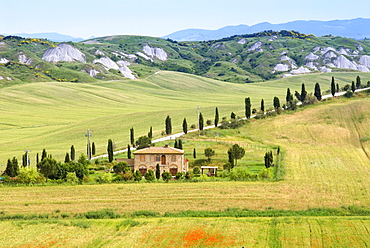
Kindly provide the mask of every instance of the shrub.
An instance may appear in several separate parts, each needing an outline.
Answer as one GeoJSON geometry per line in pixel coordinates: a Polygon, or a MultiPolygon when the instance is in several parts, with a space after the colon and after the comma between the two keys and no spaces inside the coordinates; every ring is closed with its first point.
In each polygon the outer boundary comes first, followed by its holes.
{"type": "Polygon", "coordinates": [[[129,171],[125,171],[123,175],[122,174],[122,178],[125,180],[123,181],[130,181],[134,180],[134,177],[132,172],[130,171],[132,170],[127,170],[129,171]]]}
{"type": "Polygon", "coordinates": [[[257,179],[257,174],[249,172],[247,167],[242,166],[244,167],[239,166],[241,167],[235,167],[230,171],[230,175],[229,176],[231,180],[240,181],[253,181],[257,179]]]}
{"type": "Polygon", "coordinates": [[[151,182],[155,180],[155,176],[153,170],[150,169],[145,173],[144,178],[149,182],[151,182]]]}
{"type": "Polygon", "coordinates": [[[24,167],[20,168],[20,171],[18,175],[18,181],[19,183],[30,184],[45,182],[45,178],[38,172],[37,172],[36,168],[22,168],[24,167]]]}
{"type": "Polygon", "coordinates": [[[354,96],[354,94],[351,90],[347,90],[345,94],[344,95],[345,97],[350,98],[354,96]]]}
{"type": "Polygon", "coordinates": [[[272,177],[272,172],[271,168],[263,168],[258,174],[258,178],[261,179],[271,179],[272,177]]]}
{"type": "Polygon", "coordinates": [[[68,172],[66,176],[66,181],[69,183],[78,183],[79,181],[78,177],[77,177],[75,172],[68,172]]]}
{"type": "Polygon", "coordinates": [[[193,174],[195,175],[199,175],[200,174],[200,170],[199,167],[194,167],[193,170],[193,174]]]}
{"type": "Polygon", "coordinates": [[[102,173],[104,174],[100,174],[97,178],[96,181],[99,183],[108,183],[112,182],[113,178],[112,174],[110,173],[102,173]]]}
{"type": "Polygon", "coordinates": [[[182,179],[183,175],[183,173],[181,172],[177,172],[175,176],[175,179],[178,180],[182,179]]]}
{"type": "Polygon", "coordinates": [[[166,171],[162,173],[162,179],[167,182],[172,178],[172,176],[168,171],[167,173],[166,171]]]}
{"type": "Polygon", "coordinates": [[[135,181],[141,181],[142,179],[142,175],[139,170],[136,170],[134,174],[133,175],[135,181]]]}
{"type": "Polygon", "coordinates": [[[185,174],[185,179],[187,180],[191,180],[193,176],[193,174],[189,171],[188,170],[185,174]]]}

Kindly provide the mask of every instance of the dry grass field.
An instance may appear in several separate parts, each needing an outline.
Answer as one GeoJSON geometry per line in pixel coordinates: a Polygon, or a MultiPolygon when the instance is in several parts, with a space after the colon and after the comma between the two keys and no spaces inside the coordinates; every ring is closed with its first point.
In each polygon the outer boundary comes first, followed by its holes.
{"type": "MultiPolygon", "coordinates": [[[[55,213],[77,213],[107,209],[111,209],[118,213],[127,213],[139,210],[148,210],[161,213],[188,210],[223,210],[230,208],[301,210],[311,208],[337,208],[354,205],[370,208],[370,140],[370,98],[358,98],[353,100],[334,99],[327,103],[271,118],[254,121],[240,129],[240,134],[235,140],[247,140],[268,145],[280,145],[285,151],[284,159],[286,175],[284,180],[275,182],[213,182],[191,183],[144,183],[65,186],[0,187],[0,212],[4,214],[55,213]]],[[[366,247],[370,245],[370,217],[307,217],[297,216],[273,218],[268,217],[252,218],[175,218],[171,217],[104,220],[68,219],[64,220],[4,221],[0,223],[0,243],[8,247],[140,247],[144,244],[148,247],[339,247],[366,247]]]]}

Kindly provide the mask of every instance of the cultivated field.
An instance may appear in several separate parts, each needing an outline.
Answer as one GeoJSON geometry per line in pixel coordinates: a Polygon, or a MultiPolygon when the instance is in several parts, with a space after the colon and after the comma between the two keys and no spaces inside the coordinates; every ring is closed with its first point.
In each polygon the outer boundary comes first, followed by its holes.
{"type": "MultiPolygon", "coordinates": [[[[370,209],[370,137],[370,98],[357,98],[353,100],[334,100],[301,110],[262,120],[254,121],[243,127],[233,140],[271,145],[279,145],[284,149],[285,179],[277,182],[213,182],[191,183],[145,183],[63,186],[0,187],[0,217],[15,214],[44,214],[61,216],[65,213],[66,219],[5,220],[0,223],[0,244],[10,247],[47,247],[51,246],[84,247],[140,247],[144,244],[149,247],[361,247],[370,245],[370,217],[351,217],[335,216],[325,217],[299,216],[232,218],[156,217],[109,220],[90,220],[73,218],[73,214],[108,209],[121,214],[127,214],[139,210],[145,210],[161,213],[188,210],[208,210],[221,211],[231,208],[263,210],[267,209],[304,210],[311,208],[336,208],[355,206],[370,209]]],[[[242,115],[244,98],[254,87],[266,87],[266,91],[273,88],[275,81],[259,85],[253,85],[248,91],[240,92],[229,106],[225,93],[224,106],[232,108],[238,106],[242,115]]],[[[180,130],[182,115],[176,114],[182,105],[188,107],[189,115],[194,109],[185,97],[168,107],[180,123],[175,127],[180,130]]],[[[165,82],[160,73],[153,77],[153,87],[159,83],[154,80],[162,81],[163,91],[171,91],[171,85],[165,82]]],[[[73,118],[65,116],[64,120],[71,118],[69,131],[74,134],[87,123],[72,122],[73,118]]],[[[98,122],[89,121],[90,112],[81,119],[101,127],[102,132],[110,133],[98,122]]],[[[84,87],[103,87],[101,91],[108,88],[109,83],[100,83],[84,87]]],[[[29,137],[29,144],[37,143],[42,137],[29,137]]],[[[213,118],[214,105],[209,104],[209,119],[213,118]]],[[[163,111],[163,118],[149,116],[162,123],[168,112],[163,111]]],[[[290,87],[295,90],[300,90],[301,81],[290,87]]],[[[25,131],[19,128],[9,128],[8,132],[25,131]]],[[[18,140],[9,134],[8,138],[16,145],[18,140]]],[[[55,144],[51,135],[45,134],[51,144],[55,144]]],[[[68,134],[63,125],[60,129],[60,134],[68,134]]],[[[311,79],[313,85],[320,75],[314,75],[311,79]]],[[[284,100],[285,90],[281,90],[280,98],[284,100]]],[[[146,123],[142,124],[143,133],[147,131],[146,123]]],[[[54,130],[55,126],[50,124],[46,129],[54,130]]],[[[211,102],[215,95],[205,97],[211,102]]],[[[60,139],[68,147],[68,140],[60,139]]],[[[74,91],[76,86],[71,84],[70,89],[74,91]]],[[[174,94],[174,100],[182,94],[174,94]]],[[[168,101],[162,99],[162,107],[168,101]]],[[[96,100],[107,101],[99,96],[96,100]]],[[[62,88],[55,83],[52,87],[62,88]]],[[[143,119],[148,112],[142,112],[143,119]]],[[[307,88],[312,85],[305,82],[307,88]]],[[[226,111],[221,116],[230,114],[226,111]]],[[[2,133],[8,134],[3,128],[2,133]]],[[[1,137],[4,144],[6,139],[1,137]]]]}
{"type": "Polygon", "coordinates": [[[205,120],[213,120],[215,107],[219,108],[220,118],[225,116],[230,117],[231,110],[240,116],[244,116],[244,97],[251,97],[253,108],[259,109],[261,99],[265,100],[266,108],[271,107],[273,96],[279,96],[281,103],[285,101],[286,88],[290,87],[292,91],[300,91],[301,84],[305,83],[308,92],[312,92],[316,82],[320,82],[322,90],[328,89],[332,75],[341,87],[355,79],[358,74],[364,83],[370,79],[367,73],[342,73],[306,75],[254,84],[233,84],[191,75],[173,72],[160,72],[142,80],[130,80],[93,83],[89,84],[65,83],[28,83],[0,88],[0,112],[2,119],[0,126],[0,168],[6,164],[7,159],[16,156],[20,160],[24,150],[30,150],[31,165],[34,165],[36,153],[40,153],[44,148],[57,159],[62,160],[72,144],[76,147],[77,154],[86,152],[86,139],[84,135],[87,129],[92,130],[93,136],[91,140],[95,142],[98,154],[106,152],[107,140],[112,138],[118,148],[126,147],[129,142],[129,128],[134,127],[136,137],[146,135],[152,125],[155,138],[160,137],[164,127],[164,120],[168,114],[172,120],[173,132],[178,132],[182,130],[182,120],[186,117],[189,126],[197,123],[197,112],[196,107],[200,106],[205,120]]]}

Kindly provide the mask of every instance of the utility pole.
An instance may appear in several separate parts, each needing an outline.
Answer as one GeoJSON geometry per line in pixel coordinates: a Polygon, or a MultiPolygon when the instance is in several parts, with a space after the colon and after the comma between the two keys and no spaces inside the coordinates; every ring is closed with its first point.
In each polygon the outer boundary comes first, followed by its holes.
{"type": "Polygon", "coordinates": [[[30,166],[29,153],[30,152],[32,152],[32,150],[25,150],[26,154],[26,167],[30,166]]]}
{"type": "Polygon", "coordinates": [[[91,151],[90,142],[90,138],[92,135],[90,129],[88,129],[87,132],[88,133],[84,135],[88,138],[87,145],[87,156],[88,160],[91,160],[91,151]]]}
{"type": "Polygon", "coordinates": [[[200,136],[200,119],[199,121],[200,115],[200,106],[197,106],[198,114],[198,136],[200,136]]]}

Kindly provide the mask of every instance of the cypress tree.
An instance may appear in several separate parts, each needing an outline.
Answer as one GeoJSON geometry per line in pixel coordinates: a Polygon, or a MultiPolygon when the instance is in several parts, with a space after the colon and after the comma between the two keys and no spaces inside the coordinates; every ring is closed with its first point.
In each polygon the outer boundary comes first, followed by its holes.
{"type": "Polygon", "coordinates": [[[338,82],[336,85],[336,92],[339,92],[340,90],[338,82]]]}
{"type": "Polygon", "coordinates": [[[216,128],[218,126],[219,118],[219,114],[218,109],[216,106],[215,113],[215,115],[214,124],[216,128]]]}
{"type": "Polygon", "coordinates": [[[36,164],[39,163],[39,154],[37,152],[36,157],[36,164]]]}
{"type": "Polygon", "coordinates": [[[293,95],[291,93],[290,88],[287,88],[286,101],[286,105],[289,106],[292,104],[293,100],[293,95]]]}
{"type": "Polygon", "coordinates": [[[230,118],[235,120],[236,118],[236,114],[233,112],[232,112],[230,117],[232,117],[230,118]]]}
{"type": "Polygon", "coordinates": [[[68,151],[65,156],[65,160],[64,161],[65,163],[69,163],[70,161],[70,157],[68,151]]]}
{"type": "Polygon", "coordinates": [[[332,77],[331,84],[331,93],[334,98],[335,95],[335,81],[334,77],[332,77]]]}
{"type": "Polygon", "coordinates": [[[134,132],[134,128],[132,127],[130,130],[130,142],[133,147],[135,144],[134,132]]]}
{"type": "Polygon", "coordinates": [[[127,155],[128,159],[131,159],[131,154],[130,145],[128,145],[127,148],[127,155]]]}
{"type": "Polygon", "coordinates": [[[260,108],[263,113],[265,110],[264,103],[264,99],[262,99],[261,102],[261,107],[260,108]]]}
{"type": "Polygon", "coordinates": [[[43,149],[42,154],[41,161],[47,157],[47,153],[45,149],[43,149]]]}
{"type": "Polygon", "coordinates": [[[204,120],[201,112],[199,115],[199,130],[203,130],[204,126],[204,120]]]}
{"type": "Polygon", "coordinates": [[[73,162],[75,159],[75,149],[73,145],[72,145],[70,150],[71,150],[70,154],[70,158],[73,162]]]}
{"type": "Polygon", "coordinates": [[[149,132],[148,131],[148,136],[151,140],[153,136],[152,135],[152,127],[151,125],[149,132]]]}
{"type": "Polygon", "coordinates": [[[251,106],[250,97],[246,97],[248,98],[245,98],[245,114],[246,118],[248,118],[249,119],[251,115],[251,106]]]}
{"type": "Polygon", "coordinates": [[[180,138],[178,141],[178,149],[182,149],[181,150],[183,149],[182,141],[180,138]]]}
{"type": "Polygon", "coordinates": [[[16,177],[18,175],[19,171],[18,161],[17,160],[14,156],[12,160],[8,159],[7,164],[7,166],[4,172],[4,174],[10,177],[16,177]]]}
{"type": "Polygon", "coordinates": [[[184,134],[187,134],[188,125],[187,124],[186,118],[184,118],[183,121],[182,126],[184,134]]]}
{"type": "Polygon", "coordinates": [[[26,154],[23,154],[22,157],[22,166],[25,167],[27,166],[27,159],[26,154]]]}
{"type": "Polygon", "coordinates": [[[357,76],[356,79],[356,88],[359,89],[361,88],[361,81],[360,76],[357,76]]]}
{"type": "Polygon", "coordinates": [[[275,96],[273,101],[273,105],[275,109],[279,108],[280,107],[280,103],[279,98],[275,96]]]}
{"type": "Polygon", "coordinates": [[[307,91],[305,89],[305,85],[306,84],[302,83],[301,90],[301,102],[302,102],[306,99],[307,93],[307,91]]]}
{"type": "Polygon", "coordinates": [[[108,161],[111,162],[113,161],[113,143],[111,139],[109,139],[108,142],[107,150],[108,154],[108,161]]]}
{"type": "Polygon", "coordinates": [[[178,143],[177,139],[175,139],[174,146],[174,148],[178,148],[178,143]]]}
{"type": "Polygon", "coordinates": [[[156,165],[156,169],[155,173],[156,179],[160,179],[160,165],[158,164],[156,165]]]}
{"type": "Polygon", "coordinates": [[[165,127],[166,133],[167,135],[172,134],[172,129],[171,118],[168,116],[167,115],[165,122],[165,127]]]}
{"type": "Polygon", "coordinates": [[[196,149],[194,147],[193,152],[193,158],[196,158],[196,149]]]}
{"type": "Polygon", "coordinates": [[[351,88],[352,92],[354,93],[356,89],[354,81],[352,81],[351,88]]]}
{"type": "Polygon", "coordinates": [[[314,96],[318,99],[316,100],[321,101],[322,97],[321,93],[321,89],[319,83],[316,83],[315,85],[314,92],[314,96]]]}
{"type": "Polygon", "coordinates": [[[95,155],[96,153],[95,143],[93,141],[92,143],[92,155],[95,155]]]}

